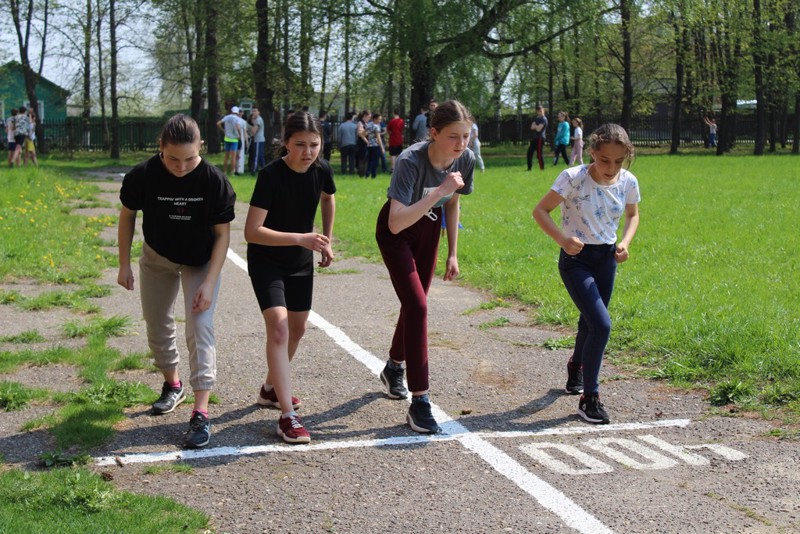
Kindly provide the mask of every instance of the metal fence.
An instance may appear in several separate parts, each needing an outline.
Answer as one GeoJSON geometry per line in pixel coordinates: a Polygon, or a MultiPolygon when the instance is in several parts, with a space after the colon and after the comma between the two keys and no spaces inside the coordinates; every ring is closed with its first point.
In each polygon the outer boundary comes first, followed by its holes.
{"type": "MultiPolygon", "coordinates": [[[[50,120],[43,123],[45,139],[50,150],[61,151],[109,151],[111,138],[106,129],[111,121],[104,123],[101,118],[94,117],[87,120],[80,117],[72,117],[62,120],[50,120]]],[[[157,139],[165,118],[146,117],[142,118],[125,118],[120,120],[120,150],[124,152],[131,151],[158,151],[157,139]]],[[[515,116],[496,120],[479,121],[481,141],[484,145],[507,144],[525,144],[529,143],[532,117],[524,116],[515,116]]],[[[662,146],[671,144],[672,123],[669,119],[657,117],[640,117],[633,119],[629,134],[634,144],[640,146],[662,146]]],[[[681,144],[703,144],[707,136],[707,130],[701,120],[691,122],[684,121],[681,136],[681,144]]],[[[742,114],[736,118],[736,143],[753,143],[756,129],[755,116],[742,114]]],[[[586,136],[602,122],[614,121],[614,118],[598,120],[584,120],[584,135],[586,136]]],[[[338,123],[334,121],[332,129],[334,147],[338,145],[338,123]]],[[[411,134],[408,127],[411,121],[406,121],[406,144],[411,143],[411,134]]],[[[200,123],[201,137],[206,140],[205,124],[200,123]]],[[[555,128],[555,121],[551,120],[549,137],[552,138],[555,128]]]]}

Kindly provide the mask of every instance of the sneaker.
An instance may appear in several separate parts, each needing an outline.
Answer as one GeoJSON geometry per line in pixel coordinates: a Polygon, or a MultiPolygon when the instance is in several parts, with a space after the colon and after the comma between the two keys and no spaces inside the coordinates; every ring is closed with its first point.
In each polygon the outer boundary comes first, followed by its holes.
{"type": "Polygon", "coordinates": [[[432,414],[430,402],[413,400],[412,401],[408,411],[406,421],[415,432],[437,434],[442,431],[441,427],[437,424],[432,414]]]}
{"type": "Polygon", "coordinates": [[[579,404],[577,414],[585,420],[585,421],[596,424],[607,424],[610,422],[609,417],[602,404],[599,400],[599,395],[595,393],[588,396],[582,394],[579,404]]]}
{"type": "MultiPolygon", "coordinates": [[[[258,405],[280,409],[280,404],[278,400],[276,392],[274,388],[268,391],[266,391],[263,383],[257,397],[257,403],[258,405]]],[[[292,409],[296,409],[300,407],[302,403],[297,397],[291,396],[292,409]]]]}
{"type": "Polygon", "coordinates": [[[172,412],[179,405],[186,399],[186,394],[182,382],[178,389],[174,389],[166,382],[164,382],[161,395],[157,401],[152,404],[152,413],[155,415],[160,415],[172,412]]]}
{"type": "Polygon", "coordinates": [[[209,419],[201,413],[195,411],[192,416],[189,423],[189,429],[186,434],[183,447],[195,449],[204,447],[209,443],[211,434],[210,430],[211,424],[209,419]]]}
{"type": "Polygon", "coordinates": [[[307,430],[303,427],[302,423],[297,415],[293,415],[286,417],[280,417],[277,429],[277,434],[282,437],[285,442],[290,443],[309,443],[311,440],[310,435],[307,430]]]}
{"type": "Polygon", "coordinates": [[[575,395],[582,394],[584,390],[583,385],[583,380],[582,367],[577,365],[574,366],[568,362],[567,367],[568,378],[566,383],[565,390],[566,394],[575,395]]]}
{"type": "Polygon", "coordinates": [[[380,375],[381,382],[387,387],[387,396],[392,399],[405,399],[408,395],[408,391],[404,384],[404,368],[399,365],[395,365],[389,360],[380,375]]]}

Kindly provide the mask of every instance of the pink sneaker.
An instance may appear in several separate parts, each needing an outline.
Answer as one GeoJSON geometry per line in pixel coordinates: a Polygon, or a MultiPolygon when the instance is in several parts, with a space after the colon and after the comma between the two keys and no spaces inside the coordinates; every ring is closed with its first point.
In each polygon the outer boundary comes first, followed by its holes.
{"type": "Polygon", "coordinates": [[[294,415],[287,417],[280,417],[277,429],[277,434],[282,437],[285,442],[290,443],[309,443],[311,440],[310,435],[302,425],[298,416],[294,415]]]}
{"type": "MultiPolygon", "coordinates": [[[[260,405],[280,409],[280,405],[274,388],[267,392],[262,384],[261,388],[257,397],[257,403],[260,405]]],[[[296,409],[302,405],[301,401],[292,395],[291,400],[293,409],[296,409]]]]}

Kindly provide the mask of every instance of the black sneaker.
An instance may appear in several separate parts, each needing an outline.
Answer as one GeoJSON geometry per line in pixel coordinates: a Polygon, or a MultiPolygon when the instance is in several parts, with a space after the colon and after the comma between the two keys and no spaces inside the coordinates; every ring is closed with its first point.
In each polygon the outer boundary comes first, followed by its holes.
{"type": "Polygon", "coordinates": [[[588,396],[582,394],[579,404],[577,414],[585,420],[585,421],[596,424],[607,424],[610,422],[609,417],[602,404],[599,400],[599,395],[596,393],[588,396]]]}
{"type": "Polygon", "coordinates": [[[161,395],[157,401],[152,404],[152,414],[156,415],[160,415],[172,412],[173,410],[185,400],[186,396],[182,381],[179,389],[174,389],[166,382],[164,382],[161,395]]]}
{"type": "Polygon", "coordinates": [[[583,380],[582,367],[578,365],[573,366],[572,363],[567,362],[567,368],[568,378],[566,383],[565,390],[566,394],[575,395],[582,394],[584,390],[583,385],[583,380]]]}
{"type": "Polygon", "coordinates": [[[205,446],[209,443],[211,434],[210,430],[211,424],[209,419],[200,412],[194,412],[189,423],[189,429],[185,436],[184,447],[193,449],[197,448],[201,448],[205,446]]]}
{"type": "Polygon", "coordinates": [[[380,375],[381,382],[387,387],[387,396],[392,399],[405,399],[408,395],[408,391],[404,384],[404,368],[400,365],[394,364],[390,359],[387,363],[380,375]]]}
{"type": "Polygon", "coordinates": [[[419,400],[415,397],[412,401],[407,414],[407,422],[415,432],[436,434],[440,433],[442,430],[435,420],[432,414],[430,402],[419,400]]]}

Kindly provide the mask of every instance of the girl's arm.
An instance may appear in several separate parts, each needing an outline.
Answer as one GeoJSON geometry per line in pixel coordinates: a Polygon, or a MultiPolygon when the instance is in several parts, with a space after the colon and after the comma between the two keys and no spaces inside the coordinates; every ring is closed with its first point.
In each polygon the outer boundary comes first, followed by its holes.
{"type": "MultiPolygon", "coordinates": [[[[249,243],[272,246],[301,246],[313,251],[321,251],[331,241],[328,236],[314,232],[304,233],[281,232],[262,226],[269,211],[250,205],[244,229],[245,240],[249,243]]],[[[331,231],[333,220],[331,218],[331,231]]]]}
{"type": "Polygon", "coordinates": [[[460,211],[459,207],[460,201],[460,195],[456,192],[451,199],[446,202],[443,208],[445,213],[447,241],[448,241],[448,253],[445,272],[443,280],[447,281],[454,280],[460,273],[457,256],[457,251],[458,231],[460,211]]]}
{"type": "Polygon", "coordinates": [[[332,249],[332,236],[335,214],[335,196],[328,194],[323,191],[321,194],[320,205],[323,229],[323,233],[328,239],[328,243],[322,248],[321,253],[322,257],[318,265],[321,267],[327,267],[332,263],[334,256],[332,249]]]}
{"type": "Polygon", "coordinates": [[[582,249],[584,244],[576,237],[569,236],[563,233],[552,218],[551,213],[556,207],[564,201],[564,198],[551,189],[539,202],[533,211],[533,217],[545,233],[549,236],[569,255],[577,255],[582,249]]]}
{"type": "Polygon", "coordinates": [[[192,313],[198,313],[208,310],[213,300],[215,288],[224,263],[225,262],[230,241],[230,223],[224,223],[212,226],[214,237],[208,271],[205,279],[198,289],[194,296],[192,303],[192,313]]]}
{"type": "Polygon", "coordinates": [[[134,277],[131,265],[131,249],[136,221],[137,211],[128,208],[123,206],[119,215],[118,228],[118,258],[119,266],[117,283],[128,290],[134,290],[134,277]]]}
{"type": "Polygon", "coordinates": [[[441,199],[450,195],[465,185],[460,172],[452,172],[447,175],[443,181],[436,189],[413,204],[406,206],[394,199],[391,200],[388,224],[390,230],[393,234],[397,234],[403,230],[411,226],[432,209],[441,199]]]}
{"type": "Polygon", "coordinates": [[[638,204],[627,204],[625,210],[625,220],[622,239],[616,245],[615,257],[618,263],[626,261],[629,257],[629,249],[630,244],[633,239],[638,227],[639,221],[638,204]]]}

